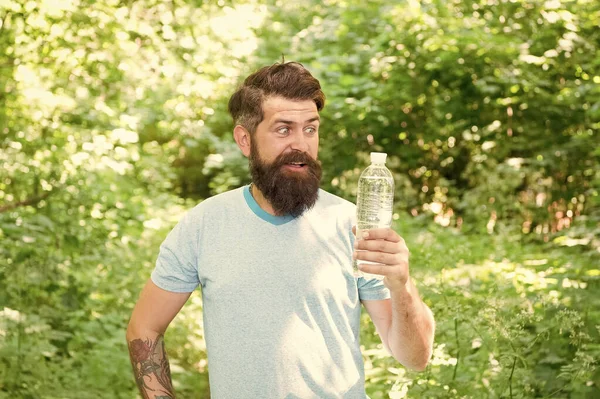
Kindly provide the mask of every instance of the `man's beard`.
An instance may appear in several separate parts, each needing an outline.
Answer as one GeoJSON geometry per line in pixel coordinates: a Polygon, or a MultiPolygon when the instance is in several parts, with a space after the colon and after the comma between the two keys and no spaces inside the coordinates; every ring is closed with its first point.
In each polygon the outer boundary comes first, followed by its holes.
{"type": "Polygon", "coordinates": [[[249,159],[250,170],[253,182],[270,204],[277,215],[290,215],[297,217],[313,207],[317,199],[322,172],[320,163],[304,152],[295,151],[279,155],[272,163],[268,164],[262,160],[254,141],[252,141],[249,159]],[[300,162],[305,164],[305,170],[296,172],[284,170],[286,165],[294,162],[300,162]]]}

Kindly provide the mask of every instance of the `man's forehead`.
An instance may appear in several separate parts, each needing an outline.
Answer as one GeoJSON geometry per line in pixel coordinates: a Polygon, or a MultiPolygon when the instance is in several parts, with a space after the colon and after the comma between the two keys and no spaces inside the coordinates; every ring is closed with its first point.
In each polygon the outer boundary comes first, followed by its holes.
{"type": "Polygon", "coordinates": [[[273,97],[265,100],[263,104],[263,108],[265,115],[265,119],[283,118],[306,119],[319,116],[316,105],[313,100],[301,100],[299,101],[286,99],[281,97],[273,97]]]}

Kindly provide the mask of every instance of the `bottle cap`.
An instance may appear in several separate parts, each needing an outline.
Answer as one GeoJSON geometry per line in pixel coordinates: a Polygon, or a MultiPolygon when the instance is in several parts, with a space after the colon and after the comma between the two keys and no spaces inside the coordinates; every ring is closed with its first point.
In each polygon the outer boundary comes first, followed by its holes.
{"type": "Polygon", "coordinates": [[[372,152],[370,153],[371,163],[380,164],[384,164],[386,163],[387,153],[372,152]]]}

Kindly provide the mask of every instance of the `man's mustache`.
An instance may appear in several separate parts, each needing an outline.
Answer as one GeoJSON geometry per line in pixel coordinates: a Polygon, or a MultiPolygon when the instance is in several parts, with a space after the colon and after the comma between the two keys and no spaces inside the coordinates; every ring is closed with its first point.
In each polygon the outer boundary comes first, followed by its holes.
{"type": "Polygon", "coordinates": [[[292,163],[301,163],[305,164],[310,167],[317,167],[320,165],[320,161],[315,159],[305,152],[293,151],[293,152],[282,154],[275,159],[274,165],[281,166],[292,163]]]}

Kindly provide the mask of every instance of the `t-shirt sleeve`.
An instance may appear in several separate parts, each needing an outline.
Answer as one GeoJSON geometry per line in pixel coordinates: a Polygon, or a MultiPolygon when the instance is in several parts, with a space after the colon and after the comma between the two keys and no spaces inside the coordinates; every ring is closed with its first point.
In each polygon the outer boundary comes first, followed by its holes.
{"type": "Polygon", "coordinates": [[[357,286],[358,284],[359,300],[382,300],[390,298],[390,293],[388,288],[384,286],[383,280],[378,278],[365,275],[365,276],[358,277],[357,286]]]}
{"type": "Polygon", "coordinates": [[[152,281],[159,287],[165,290],[173,292],[192,292],[199,286],[199,279],[197,267],[197,232],[188,212],[170,232],[161,245],[155,267],[151,275],[152,281]]]}

